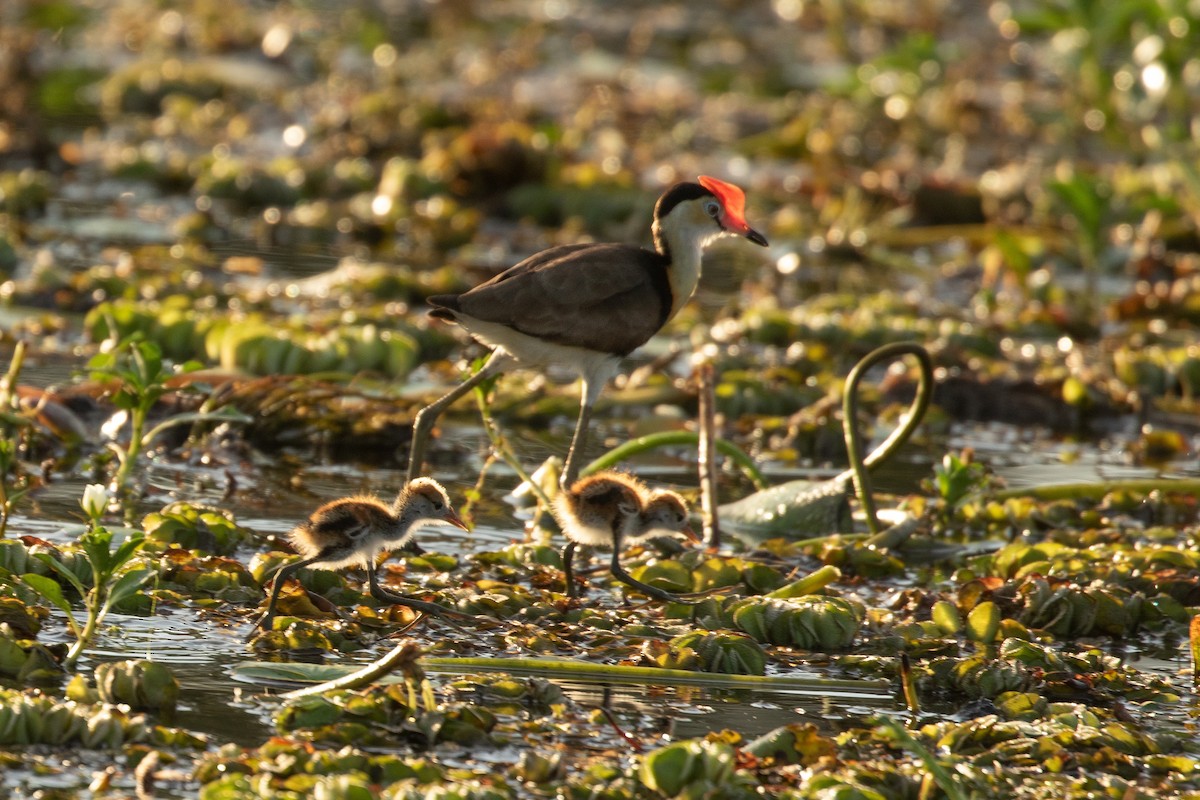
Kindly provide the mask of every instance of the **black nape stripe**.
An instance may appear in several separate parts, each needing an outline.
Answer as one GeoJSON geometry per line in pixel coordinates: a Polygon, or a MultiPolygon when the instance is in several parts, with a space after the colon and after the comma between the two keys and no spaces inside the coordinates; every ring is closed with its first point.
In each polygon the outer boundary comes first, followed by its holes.
{"type": "Polygon", "coordinates": [[[716,197],[709,190],[698,184],[687,182],[681,182],[670,187],[659,199],[655,206],[654,215],[654,220],[660,220],[666,217],[674,207],[683,202],[703,197],[716,197]]]}

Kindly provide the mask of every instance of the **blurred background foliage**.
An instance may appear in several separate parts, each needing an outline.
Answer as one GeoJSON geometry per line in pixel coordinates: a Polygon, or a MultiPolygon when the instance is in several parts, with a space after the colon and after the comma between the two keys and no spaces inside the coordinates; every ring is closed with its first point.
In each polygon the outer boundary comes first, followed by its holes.
{"type": "MultiPolygon", "coordinates": [[[[285,2],[11,0],[0,15],[0,269],[9,277],[0,294],[14,304],[84,311],[105,300],[144,304],[188,293],[231,313],[262,314],[330,309],[315,338],[358,341],[361,333],[332,328],[394,320],[428,292],[459,289],[539,248],[586,237],[646,242],[649,207],[660,186],[707,171],[748,187],[751,218],[772,237],[770,256],[723,251],[707,277],[701,307],[718,343],[764,327],[781,346],[828,324],[843,327],[849,357],[933,318],[952,322],[927,339],[943,367],[981,372],[996,354],[1052,382],[1070,375],[1097,395],[1138,406],[1142,397],[1194,398],[1200,354],[1193,340],[1200,313],[1198,128],[1200,124],[1200,4],[1195,0],[916,2],[808,0],[645,4],[628,0],[285,2]],[[380,264],[389,270],[347,275],[347,264],[380,264]],[[340,264],[336,279],[292,283],[340,264]]],[[[398,378],[422,358],[444,356],[447,345],[414,314],[397,335],[373,348],[369,366],[398,378]],[[429,350],[397,352],[415,340],[429,350]]],[[[187,329],[195,343],[180,354],[226,365],[239,343],[202,342],[212,320],[187,329]]],[[[801,365],[817,351],[791,348],[782,360],[801,365]]],[[[348,365],[340,349],[310,360],[348,365]]],[[[1090,396],[1076,385],[1065,401],[1082,405],[1090,396]]],[[[308,335],[296,347],[321,349],[308,335]]]]}

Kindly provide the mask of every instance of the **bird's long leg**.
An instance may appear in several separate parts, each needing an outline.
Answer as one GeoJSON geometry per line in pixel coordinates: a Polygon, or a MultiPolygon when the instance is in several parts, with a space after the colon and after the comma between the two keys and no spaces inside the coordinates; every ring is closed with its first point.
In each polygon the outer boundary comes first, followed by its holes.
{"type": "Polygon", "coordinates": [[[580,413],[560,478],[560,487],[565,490],[569,489],[578,478],[579,462],[586,448],[590,421],[594,404],[604,385],[605,380],[596,380],[585,375],[582,380],[580,413]]]}
{"type": "Polygon", "coordinates": [[[576,548],[576,542],[569,540],[563,548],[562,555],[563,568],[567,597],[574,598],[578,596],[578,591],[575,585],[573,565],[573,559],[576,548]]]}
{"type": "Polygon", "coordinates": [[[396,593],[384,588],[378,581],[377,572],[373,559],[367,559],[368,582],[370,594],[375,598],[381,601],[408,607],[428,615],[439,617],[447,624],[460,630],[465,630],[446,618],[451,616],[473,620],[494,621],[489,618],[449,609],[408,595],[396,593]]]}
{"type": "Polygon", "coordinates": [[[454,613],[453,611],[433,603],[390,591],[382,586],[378,581],[377,571],[373,559],[368,559],[367,566],[368,582],[370,594],[375,598],[384,602],[405,606],[431,615],[444,616],[448,613],[454,613]]]}
{"type": "Polygon", "coordinates": [[[499,350],[494,352],[479,370],[459,385],[432,403],[423,408],[416,416],[414,421],[407,474],[407,480],[411,481],[418,476],[423,465],[425,450],[434,425],[439,417],[448,407],[482,381],[506,368],[512,359],[507,354],[499,350]]]}
{"type": "Polygon", "coordinates": [[[320,560],[319,556],[287,564],[276,571],[273,580],[273,586],[266,611],[255,626],[267,631],[271,631],[275,612],[275,607],[283,585],[296,571],[320,560]]]}
{"type": "Polygon", "coordinates": [[[677,595],[644,583],[632,577],[620,563],[620,556],[622,548],[622,537],[620,531],[614,531],[613,551],[611,561],[611,573],[619,580],[633,588],[649,596],[662,601],[690,604],[683,600],[677,595]]]}

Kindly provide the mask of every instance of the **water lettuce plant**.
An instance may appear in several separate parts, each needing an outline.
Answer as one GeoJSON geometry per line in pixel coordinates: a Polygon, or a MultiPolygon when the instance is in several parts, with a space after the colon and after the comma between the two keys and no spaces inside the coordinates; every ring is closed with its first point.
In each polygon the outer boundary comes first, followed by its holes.
{"type": "Polygon", "coordinates": [[[63,667],[69,671],[92,642],[105,618],[113,607],[137,593],[148,580],[157,574],[157,569],[139,565],[133,560],[146,542],[141,531],[124,530],[120,536],[99,522],[106,509],[108,495],[103,486],[90,484],[80,504],[89,519],[88,527],[78,538],[77,545],[91,575],[81,576],[48,551],[33,556],[49,568],[53,575],[28,573],[18,576],[21,582],[64,614],[70,632],[74,638],[63,660],[63,667]],[[63,590],[64,584],[75,592],[83,602],[84,614],[81,621],[63,590]]]}

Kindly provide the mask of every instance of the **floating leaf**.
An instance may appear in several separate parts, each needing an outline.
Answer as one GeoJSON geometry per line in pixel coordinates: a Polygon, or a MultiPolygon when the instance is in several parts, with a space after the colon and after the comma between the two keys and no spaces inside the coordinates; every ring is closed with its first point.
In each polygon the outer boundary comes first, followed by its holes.
{"type": "Polygon", "coordinates": [[[998,605],[991,601],[986,601],[974,607],[968,615],[966,626],[967,635],[973,641],[986,645],[994,642],[1000,627],[1001,615],[998,605]]]}
{"type": "Polygon", "coordinates": [[[645,787],[668,797],[675,797],[693,784],[702,791],[721,786],[730,780],[734,772],[735,762],[734,751],[729,745],[701,740],[689,740],[668,745],[644,756],[638,769],[638,778],[645,787]]]}
{"type": "Polygon", "coordinates": [[[931,611],[931,617],[936,626],[942,633],[950,635],[955,634],[962,630],[963,622],[957,606],[945,600],[936,602],[931,611]]]}
{"type": "Polygon", "coordinates": [[[66,599],[59,584],[49,577],[30,573],[27,573],[21,576],[21,580],[38,594],[64,613],[70,616],[72,612],[70,604],[66,599]]]}
{"type": "Polygon", "coordinates": [[[836,756],[836,747],[833,740],[821,735],[817,727],[811,723],[793,723],[773,730],[745,744],[742,750],[759,758],[773,758],[777,763],[811,765],[823,758],[836,756]]]}

